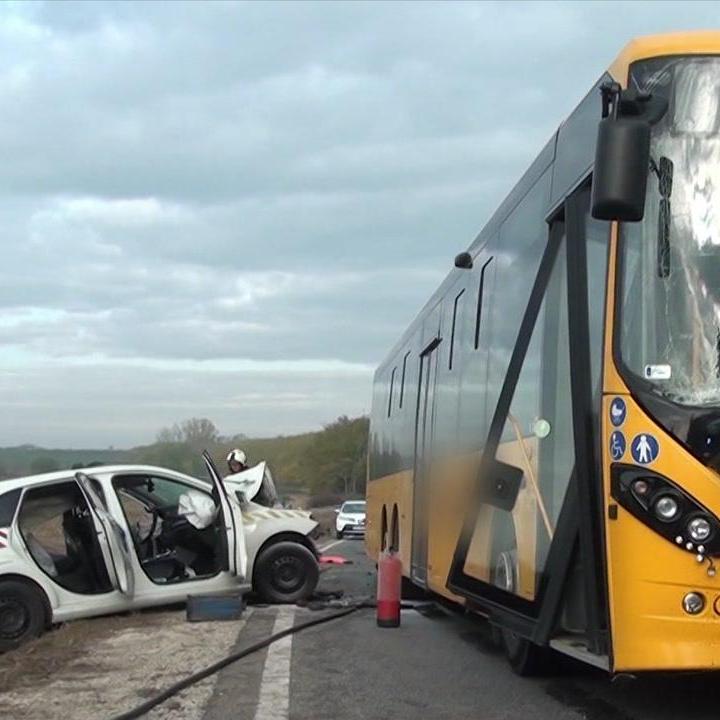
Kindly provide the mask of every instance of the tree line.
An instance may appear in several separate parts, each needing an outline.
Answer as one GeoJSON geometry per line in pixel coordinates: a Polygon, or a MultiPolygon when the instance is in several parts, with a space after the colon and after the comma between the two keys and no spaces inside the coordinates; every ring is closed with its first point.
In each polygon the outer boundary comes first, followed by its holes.
{"type": "Polygon", "coordinates": [[[232,448],[239,447],[245,451],[251,464],[264,460],[268,461],[281,493],[303,491],[332,502],[332,498],[364,494],[369,421],[366,417],[351,418],[342,415],[319,431],[304,434],[257,439],[249,438],[242,434],[222,436],[214,423],[208,418],[191,418],[160,430],[153,444],[127,450],[89,451],[49,451],[34,447],[0,449],[0,478],[48,472],[67,468],[78,469],[113,463],[138,463],[170,468],[192,475],[204,476],[205,470],[201,456],[202,450],[207,449],[221,470],[226,471],[225,457],[232,448]],[[10,459],[16,465],[10,470],[10,459]]]}

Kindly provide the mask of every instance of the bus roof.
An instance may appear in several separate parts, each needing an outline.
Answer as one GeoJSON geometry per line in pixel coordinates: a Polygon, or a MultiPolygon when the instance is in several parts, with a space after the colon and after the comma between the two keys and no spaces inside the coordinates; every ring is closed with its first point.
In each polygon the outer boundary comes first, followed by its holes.
{"type": "Polygon", "coordinates": [[[623,87],[627,81],[629,65],[639,60],[657,57],[697,54],[720,54],[720,31],[692,31],[686,32],[668,33],[638,37],[630,41],[623,49],[609,68],[609,72],[623,87]]]}

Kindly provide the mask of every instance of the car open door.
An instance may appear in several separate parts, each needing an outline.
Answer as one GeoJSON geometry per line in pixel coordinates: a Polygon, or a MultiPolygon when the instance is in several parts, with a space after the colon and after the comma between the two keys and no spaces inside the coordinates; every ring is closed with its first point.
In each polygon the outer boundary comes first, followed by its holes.
{"type": "Polygon", "coordinates": [[[213,461],[208,452],[204,450],[203,457],[215,490],[214,495],[218,499],[221,509],[226,533],[222,539],[223,547],[226,551],[227,564],[225,568],[242,580],[246,578],[247,557],[241,507],[237,499],[228,494],[227,490],[213,461]]]}
{"type": "Polygon", "coordinates": [[[134,574],[132,569],[129,544],[124,531],[112,516],[108,510],[101,490],[98,481],[79,471],[75,477],[91,510],[92,516],[97,532],[98,539],[110,580],[114,588],[118,590],[125,595],[132,596],[134,592],[134,574]]]}

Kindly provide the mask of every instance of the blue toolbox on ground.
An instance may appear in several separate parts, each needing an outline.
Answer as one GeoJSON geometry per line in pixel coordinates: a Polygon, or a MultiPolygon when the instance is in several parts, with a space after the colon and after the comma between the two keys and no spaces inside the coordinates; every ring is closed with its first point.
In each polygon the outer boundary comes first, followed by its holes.
{"type": "Polygon", "coordinates": [[[235,620],[241,617],[245,608],[245,601],[242,593],[222,594],[210,594],[190,595],[187,599],[186,619],[190,622],[195,622],[225,620],[235,620]]]}

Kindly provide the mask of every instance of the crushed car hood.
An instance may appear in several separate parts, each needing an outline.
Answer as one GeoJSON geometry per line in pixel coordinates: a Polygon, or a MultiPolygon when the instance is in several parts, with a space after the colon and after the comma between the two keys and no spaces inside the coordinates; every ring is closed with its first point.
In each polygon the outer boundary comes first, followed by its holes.
{"type": "Polygon", "coordinates": [[[261,489],[265,477],[269,470],[264,460],[256,465],[241,472],[226,476],[223,481],[228,486],[231,491],[239,491],[243,493],[247,501],[251,501],[257,496],[261,489]]]}

